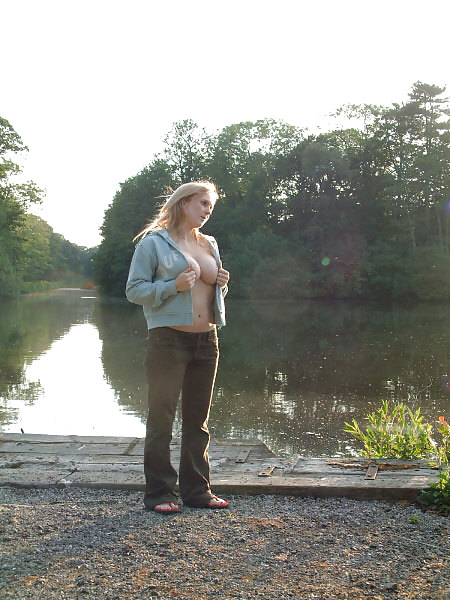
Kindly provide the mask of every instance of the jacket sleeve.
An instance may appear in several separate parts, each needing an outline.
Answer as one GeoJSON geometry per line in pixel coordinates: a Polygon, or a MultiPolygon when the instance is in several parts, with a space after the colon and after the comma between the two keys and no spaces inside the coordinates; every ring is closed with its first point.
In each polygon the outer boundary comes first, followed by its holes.
{"type": "MultiPolygon", "coordinates": [[[[220,254],[217,242],[214,237],[210,236],[209,235],[209,239],[211,243],[214,248],[216,253],[219,260],[220,265],[222,268],[222,262],[220,256],[220,254]]],[[[226,285],[220,288],[222,292],[223,297],[227,296],[228,290],[228,286],[229,285],[225,284],[226,285]]]]}
{"type": "Polygon", "coordinates": [[[177,291],[174,279],[168,281],[160,280],[154,281],[154,274],[158,265],[156,252],[153,246],[147,243],[143,244],[143,239],[136,247],[131,263],[126,288],[126,297],[130,302],[142,305],[145,304],[155,308],[159,307],[168,298],[176,294],[177,291]]]}

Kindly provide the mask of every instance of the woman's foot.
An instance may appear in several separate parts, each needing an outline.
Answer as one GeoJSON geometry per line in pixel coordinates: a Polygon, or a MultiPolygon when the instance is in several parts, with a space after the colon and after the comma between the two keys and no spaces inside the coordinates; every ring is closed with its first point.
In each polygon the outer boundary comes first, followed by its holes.
{"type": "Polygon", "coordinates": [[[153,511],[162,514],[167,514],[177,512],[179,511],[179,507],[175,504],[172,502],[168,502],[166,503],[158,504],[152,508],[153,511]]]}
{"type": "Polygon", "coordinates": [[[205,508],[216,509],[221,509],[225,508],[229,506],[229,501],[226,500],[213,495],[205,506],[205,508]]]}

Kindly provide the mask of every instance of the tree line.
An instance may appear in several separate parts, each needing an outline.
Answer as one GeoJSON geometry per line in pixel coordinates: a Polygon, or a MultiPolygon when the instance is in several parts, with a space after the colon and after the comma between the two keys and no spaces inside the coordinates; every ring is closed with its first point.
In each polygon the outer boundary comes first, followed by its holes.
{"type": "Polygon", "coordinates": [[[56,232],[43,219],[28,212],[31,206],[42,201],[43,193],[33,182],[19,183],[17,177],[22,171],[14,159],[17,155],[28,150],[20,136],[6,119],[0,117],[0,297],[14,297],[21,293],[49,288],[57,284],[70,284],[88,278],[92,270],[92,251],[72,243],[56,232]]]}
{"type": "Polygon", "coordinates": [[[221,194],[206,231],[218,238],[223,255],[223,264],[232,274],[230,286],[233,297],[250,298],[371,298],[393,300],[408,298],[429,300],[450,298],[450,110],[444,87],[416,82],[405,102],[387,107],[370,105],[348,105],[336,111],[336,128],[315,135],[283,122],[268,119],[229,125],[216,134],[209,134],[192,120],[176,122],[164,141],[164,152],[155,156],[143,170],[123,183],[106,211],[102,230],[103,240],[94,259],[95,278],[107,294],[122,296],[134,247],[132,239],[154,215],[168,186],[174,187],[189,180],[208,179],[216,183],[221,194]]]}
{"type": "Polygon", "coordinates": [[[103,239],[98,249],[80,248],[54,232],[45,221],[29,213],[29,206],[41,200],[42,193],[33,182],[14,183],[19,167],[11,157],[27,149],[8,121],[0,118],[0,296],[11,296],[40,286],[38,282],[60,280],[74,274],[88,275],[93,258],[95,281],[105,293],[122,297],[134,245],[131,239],[153,218],[168,189],[190,180],[207,179],[215,182],[221,195],[205,231],[219,239],[224,266],[231,271],[230,292],[235,298],[368,298],[392,300],[407,299],[434,300],[450,298],[450,107],[443,88],[417,81],[405,102],[389,106],[347,105],[335,111],[336,126],[325,132],[313,134],[284,122],[269,119],[233,124],[211,134],[189,119],[175,123],[164,139],[164,149],[140,172],[122,183],[105,214],[102,230],[103,239]]]}

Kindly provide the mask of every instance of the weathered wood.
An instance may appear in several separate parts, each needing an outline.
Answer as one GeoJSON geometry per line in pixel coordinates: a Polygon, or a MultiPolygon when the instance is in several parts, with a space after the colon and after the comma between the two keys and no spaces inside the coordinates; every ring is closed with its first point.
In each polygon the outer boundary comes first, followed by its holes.
{"type": "MultiPolygon", "coordinates": [[[[219,493],[278,494],[325,497],[330,496],[342,496],[365,499],[397,498],[414,499],[420,489],[436,479],[436,474],[427,461],[377,461],[361,458],[334,459],[326,458],[301,458],[296,461],[276,457],[264,443],[258,440],[216,440],[210,446],[211,479],[214,490],[219,493]],[[368,464],[377,464],[378,472],[376,480],[364,479],[368,464]]],[[[78,487],[144,490],[143,460],[144,442],[143,438],[88,436],[55,436],[32,434],[2,434],[0,436],[0,484],[27,487],[78,487]]],[[[175,438],[170,445],[172,462],[178,466],[182,442],[175,438]]]]}
{"type": "Polygon", "coordinates": [[[67,435],[30,434],[10,433],[0,432],[0,443],[9,441],[12,442],[22,442],[25,440],[29,442],[33,442],[64,443],[70,442],[79,443],[98,443],[102,444],[109,443],[126,443],[130,444],[136,437],[101,436],[89,436],[67,435]]]}
{"type": "Polygon", "coordinates": [[[267,477],[271,476],[276,467],[273,465],[269,466],[266,466],[262,471],[258,472],[258,476],[261,477],[267,477]]]}
{"type": "Polygon", "coordinates": [[[18,452],[25,453],[38,451],[45,454],[78,454],[102,454],[123,455],[130,445],[127,443],[104,443],[106,444],[83,442],[56,443],[42,442],[29,442],[24,441],[20,442],[5,442],[0,444],[0,452],[18,452]]]}
{"type": "Polygon", "coordinates": [[[60,480],[70,476],[72,471],[59,466],[48,465],[44,468],[37,469],[33,467],[24,466],[20,468],[5,468],[0,470],[0,484],[21,487],[47,487],[56,485],[60,480]]]}
{"type": "Polygon", "coordinates": [[[357,459],[309,458],[299,458],[290,472],[294,474],[302,474],[315,473],[332,474],[337,472],[358,473],[365,472],[370,464],[377,464],[380,471],[395,471],[399,473],[409,471],[430,469],[430,461],[422,460],[406,461],[398,459],[385,459],[375,460],[363,458],[357,459]]]}
{"type": "Polygon", "coordinates": [[[246,449],[240,451],[235,461],[237,463],[245,463],[250,454],[251,450],[250,449],[246,449]]]}
{"type": "Polygon", "coordinates": [[[376,477],[379,469],[378,465],[372,464],[370,464],[367,468],[366,474],[365,475],[365,479],[367,479],[374,480],[376,477]]]}

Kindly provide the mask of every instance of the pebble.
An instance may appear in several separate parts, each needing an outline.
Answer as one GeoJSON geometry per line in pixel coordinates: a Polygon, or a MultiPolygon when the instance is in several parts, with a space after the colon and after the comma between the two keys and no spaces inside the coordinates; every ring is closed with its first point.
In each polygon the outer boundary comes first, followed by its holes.
{"type": "Polygon", "coordinates": [[[377,501],[361,501],[339,498],[322,499],[281,496],[232,496],[230,509],[217,511],[185,508],[175,515],[163,516],[143,510],[142,494],[138,492],[67,488],[27,489],[4,487],[0,489],[0,599],[75,600],[82,597],[95,600],[146,600],[150,598],[191,600],[308,599],[424,599],[450,597],[450,524],[448,518],[431,512],[422,512],[413,504],[377,501]],[[417,523],[408,523],[413,515],[420,517],[417,523]]]}

